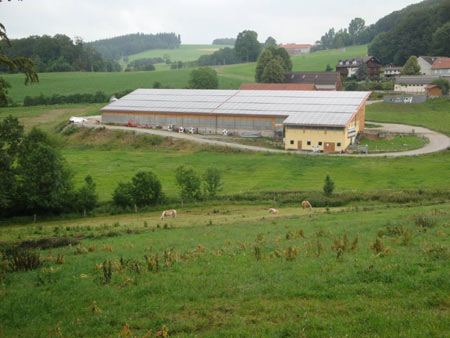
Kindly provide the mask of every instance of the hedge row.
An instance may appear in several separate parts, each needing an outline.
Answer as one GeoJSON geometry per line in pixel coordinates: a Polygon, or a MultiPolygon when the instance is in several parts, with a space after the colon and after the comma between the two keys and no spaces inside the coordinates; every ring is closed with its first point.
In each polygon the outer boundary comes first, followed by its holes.
{"type": "Polygon", "coordinates": [[[133,91],[131,89],[127,89],[119,92],[114,93],[110,95],[105,94],[103,91],[98,91],[94,94],[75,94],[65,95],[55,94],[48,96],[42,94],[34,97],[28,96],[24,97],[24,106],[52,105],[57,104],[87,103],[101,103],[108,102],[111,96],[118,98],[122,97],[128,94],[133,91]]]}

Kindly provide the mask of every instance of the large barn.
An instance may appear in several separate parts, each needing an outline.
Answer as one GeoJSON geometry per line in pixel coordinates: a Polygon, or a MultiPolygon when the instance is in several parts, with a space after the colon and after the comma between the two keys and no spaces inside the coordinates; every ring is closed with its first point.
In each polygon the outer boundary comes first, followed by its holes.
{"type": "Polygon", "coordinates": [[[203,90],[171,89],[138,89],[101,109],[103,123],[123,125],[129,123],[149,128],[176,128],[182,127],[186,130],[193,127],[196,132],[203,134],[219,134],[226,130],[228,134],[250,136],[284,137],[286,149],[333,152],[343,151],[354,141],[356,136],[364,127],[365,104],[370,92],[314,91],[246,90],[203,90]]]}

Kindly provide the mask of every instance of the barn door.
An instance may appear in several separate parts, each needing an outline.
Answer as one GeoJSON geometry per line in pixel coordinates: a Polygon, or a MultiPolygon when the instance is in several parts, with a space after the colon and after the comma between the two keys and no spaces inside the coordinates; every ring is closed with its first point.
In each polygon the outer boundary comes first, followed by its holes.
{"type": "Polygon", "coordinates": [[[298,141],[298,150],[302,150],[302,141],[298,141]]]}
{"type": "Polygon", "coordinates": [[[330,153],[335,152],[335,143],[333,142],[325,142],[324,149],[325,152],[330,153]]]}

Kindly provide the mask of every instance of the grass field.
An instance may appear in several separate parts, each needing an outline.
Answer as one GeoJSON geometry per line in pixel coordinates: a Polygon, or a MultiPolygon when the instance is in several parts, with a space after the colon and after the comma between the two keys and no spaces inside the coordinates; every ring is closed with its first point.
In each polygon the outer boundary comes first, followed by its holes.
{"type": "Polygon", "coordinates": [[[168,55],[172,62],[176,61],[180,61],[184,62],[189,61],[193,61],[197,60],[200,56],[204,55],[211,54],[218,49],[231,46],[217,45],[195,45],[183,44],[177,49],[154,49],[135,54],[128,56],[128,61],[130,62],[138,59],[147,58],[155,58],[159,57],[163,58],[164,55],[168,55]]]}
{"type": "MultiPolygon", "coordinates": [[[[293,71],[324,71],[328,63],[333,69],[340,59],[350,57],[363,56],[367,55],[367,45],[363,45],[361,46],[356,46],[346,47],[345,51],[337,50],[333,50],[321,51],[304,55],[291,57],[293,67],[293,71]]],[[[224,66],[220,66],[219,74],[232,77],[250,82],[254,82],[256,63],[248,63],[243,64],[224,66]]]]}
{"type": "Polygon", "coordinates": [[[438,131],[450,136],[450,98],[441,98],[439,99],[433,99],[421,104],[394,104],[381,102],[369,105],[366,106],[366,120],[376,122],[397,123],[401,123],[418,126],[423,126],[433,130],[438,131]]]}
{"type": "MultiPolygon", "coordinates": [[[[55,94],[59,94],[64,95],[78,93],[94,93],[100,90],[108,94],[128,89],[145,88],[152,88],[154,82],[158,81],[164,86],[169,86],[175,88],[183,88],[187,87],[190,73],[192,69],[177,70],[138,72],[98,73],[83,72],[49,73],[43,73],[39,74],[40,83],[26,86],[24,84],[24,76],[21,74],[8,75],[2,76],[13,86],[9,91],[9,96],[17,103],[22,103],[25,96],[39,96],[41,93],[48,96],[55,94]]],[[[219,89],[238,89],[242,81],[238,79],[223,77],[219,77],[219,89]]]]}
{"type": "Polygon", "coordinates": [[[406,151],[421,148],[430,141],[429,140],[414,136],[396,136],[391,139],[377,139],[379,140],[368,139],[363,137],[360,141],[360,145],[368,145],[369,153],[392,152],[406,151]]]}
{"type": "Polygon", "coordinates": [[[224,206],[207,209],[180,210],[179,218],[160,222],[156,213],[128,217],[84,219],[75,225],[65,222],[42,224],[36,227],[10,227],[0,230],[3,238],[13,233],[18,238],[31,234],[40,238],[85,237],[80,245],[40,251],[43,267],[27,272],[5,272],[0,274],[0,329],[4,337],[93,336],[124,336],[151,337],[168,335],[172,337],[344,337],[449,337],[450,286],[448,277],[450,253],[448,244],[450,212],[449,204],[442,205],[356,210],[314,210],[311,216],[305,210],[281,209],[279,216],[268,216],[267,206],[240,207],[224,206]]]}

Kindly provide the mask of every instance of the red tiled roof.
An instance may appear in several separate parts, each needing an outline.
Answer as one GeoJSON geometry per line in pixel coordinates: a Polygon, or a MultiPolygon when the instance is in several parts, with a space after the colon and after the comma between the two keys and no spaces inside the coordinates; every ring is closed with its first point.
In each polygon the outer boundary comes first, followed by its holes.
{"type": "Polygon", "coordinates": [[[446,57],[447,58],[439,58],[433,63],[432,68],[433,69],[449,69],[450,67],[450,58],[446,57]]]}
{"type": "Polygon", "coordinates": [[[313,46],[309,44],[287,44],[279,46],[286,49],[306,48],[311,47],[313,46]]]}
{"type": "Polygon", "coordinates": [[[312,91],[317,89],[316,88],[314,84],[309,84],[287,83],[245,83],[240,86],[240,90],[308,90],[312,91]]]}

